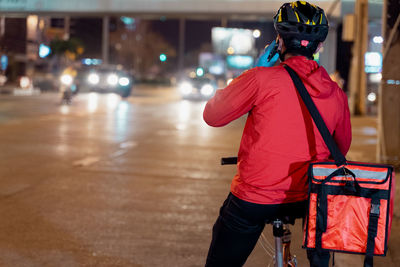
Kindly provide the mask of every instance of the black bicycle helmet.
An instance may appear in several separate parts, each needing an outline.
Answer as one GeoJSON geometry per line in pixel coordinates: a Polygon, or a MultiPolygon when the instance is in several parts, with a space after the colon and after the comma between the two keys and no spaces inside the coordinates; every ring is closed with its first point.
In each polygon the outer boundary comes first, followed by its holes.
{"type": "Polygon", "coordinates": [[[318,44],[326,39],[329,28],[328,21],[323,10],[317,6],[304,1],[298,1],[294,2],[283,4],[274,17],[274,26],[276,30],[283,39],[286,49],[285,54],[291,52],[312,58],[313,55],[318,47],[318,44]]]}

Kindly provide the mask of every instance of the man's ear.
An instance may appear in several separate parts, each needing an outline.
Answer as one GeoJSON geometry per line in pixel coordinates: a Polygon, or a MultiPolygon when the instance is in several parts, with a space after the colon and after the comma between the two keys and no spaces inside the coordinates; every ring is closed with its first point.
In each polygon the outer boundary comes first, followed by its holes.
{"type": "Polygon", "coordinates": [[[284,43],[282,38],[279,34],[277,37],[278,48],[279,52],[280,50],[281,52],[284,45],[284,43]]]}
{"type": "Polygon", "coordinates": [[[315,52],[314,53],[314,54],[318,53],[323,46],[323,44],[321,41],[318,45],[318,46],[315,52]]]}

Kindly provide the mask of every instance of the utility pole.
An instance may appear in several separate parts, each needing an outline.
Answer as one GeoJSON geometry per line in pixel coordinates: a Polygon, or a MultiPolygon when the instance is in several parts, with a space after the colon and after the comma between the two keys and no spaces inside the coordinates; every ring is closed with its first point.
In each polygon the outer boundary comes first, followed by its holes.
{"type": "Polygon", "coordinates": [[[351,114],[356,115],[366,115],[366,77],[364,60],[364,56],[367,51],[368,41],[368,0],[356,0],[355,5],[355,38],[353,48],[353,54],[350,71],[349,91],[350,91],[349,105],[351,114]]]}
{"type": "Polygon", "coordinates": [[[102,59],[104,64],[108,64],[109,58],[109,34],[110,36],[109,29],[109,25],[110,21],[109,16],[105,16],[103,17],[102,34],[102,59]]]}
{"type": "Polygon", "coordinates": [[[186,23],[185,18],[180,18],[179,23],[179,44],[178,63],[178,67],[179,75],[183,75],[182,74],[184,67],[185,48],[185,39],[186,23]]]}
{"type": "Polygon", "coordinates": [[[227,17],[222,17],[221,20],[221,27],[226,28],[228,24],[228,20],[227,17]]]}
{"type": "Polygon", "coordinates": [[[391,164],[400,168],[400,70],[399,72],[400,61],[400,1],[396,0],[385,0],[383,12],[383,35],[384,39],[382,79],[379,94],[379,105],[378,141],[377,156],[379,161],[391,164]]]}
{"type": "Polygon", "coordinates": [[[64,19],[64,34],[63,39],[65,40],[69,40],[70,38],[70,30],[71,20],[70,16],[66,16],[64,19]]]}

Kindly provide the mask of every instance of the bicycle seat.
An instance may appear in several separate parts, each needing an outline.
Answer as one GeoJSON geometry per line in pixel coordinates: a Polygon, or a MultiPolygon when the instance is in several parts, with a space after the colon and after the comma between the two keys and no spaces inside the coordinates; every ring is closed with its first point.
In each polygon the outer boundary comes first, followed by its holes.
{"type": "Polygon", "coordinates": [[[289,224],[294,225],[296,219],[301,218],[299,217],[293,216],[287,215],[289,216],[280,216],[273,218],[275,219],[266,220],[265,223],[268,224],[273,224],[275,220],[276,221],[278,220],[282,221],[283,224],[289,224]]]}

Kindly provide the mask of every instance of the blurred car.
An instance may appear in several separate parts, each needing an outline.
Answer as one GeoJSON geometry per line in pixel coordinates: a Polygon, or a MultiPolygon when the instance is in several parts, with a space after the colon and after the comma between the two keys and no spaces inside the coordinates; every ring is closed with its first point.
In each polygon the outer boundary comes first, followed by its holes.
{"type": "Polygon", "coordinates": [[[133,86],[134,81],[134,77],[126,71],[121,68],[116,66],[102,65],[94,66],[87,67],[83,70],[79,71],[78,77],[79,83],[79,87],[81,91],[87,91],[103,93],[114,93],[118,94],[122,97],[126,97],[130,96],[133,86]]]}
{"type": "Polygon", "coordinates": [[[184,99],[203,100],[207,100],[214,96],[217,89],[217,82],[213,79],[204,75],[203,77],[198,77],[188,78],[184,80],[178,85],[178,89],[184,99]]]}

